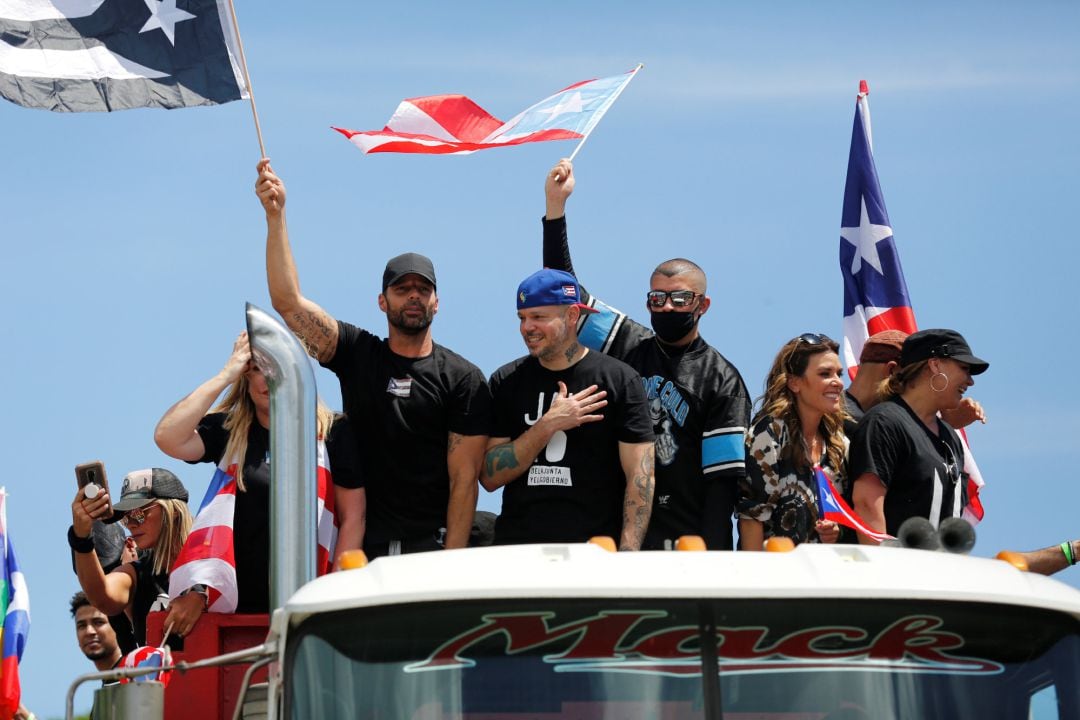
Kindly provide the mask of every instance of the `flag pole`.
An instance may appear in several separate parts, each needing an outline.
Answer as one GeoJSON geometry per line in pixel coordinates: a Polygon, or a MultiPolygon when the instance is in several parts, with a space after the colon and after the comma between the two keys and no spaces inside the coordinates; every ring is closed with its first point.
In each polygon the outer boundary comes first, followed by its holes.
{"type": "Polygon", "coordinates": [[[857,101],[860,107],[860,111],[862,115],[864,130],[871,153],[873,152],[872,135],[870,119],[869,97],[869,90],[867,81],[863,79],[859,84],[859,92],[857,96],[857,101]]]}
{"type": "MultiPolygon", "coordinates": [[[[640,63],[630,72],[630,76],[614,94],[610,99],[608,103],[608,109],[615,102],[629,83],[636,75],[638,71],[644,67],[644,63],[640,63]]],[[[599,117],[596,122],[588,129],[569,158],[567,159],[572,162],[583,146],[599,122],[599,117]]],[[[606,113],[606,107],[601,114],[606,113]]]]}
{"type": "Polygon", "coordinates": [[[233,0],[229,0],[229,5],[233,21],[233,25],[236,30],[237,41],[242,71],[249,95],[260,152],[260,157],[267,157],[259,118],[257,111],[253,88],[249,73],[245,55],[235,7],[233,0]]]}

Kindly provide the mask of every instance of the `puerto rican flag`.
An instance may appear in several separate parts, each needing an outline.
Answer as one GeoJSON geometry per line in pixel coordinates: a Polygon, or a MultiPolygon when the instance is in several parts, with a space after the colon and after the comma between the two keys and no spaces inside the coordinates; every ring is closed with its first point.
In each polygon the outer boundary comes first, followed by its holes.
{"type": "Polygon", "coordinates": [[[441,95],[413,98],[402,101],[384,128],[379,131],[355,131],[333,127],[365,153],[384,152],[432,154],[468,154],[478,150],[544,141],[582,139],[588,135],[642,66],[617,76],[578,82],[533,105],[507,122],[502,122],[464,95],[441,95]]]}
{"type": "MultiPolygon", "coordinates": [[[[912,334],[917,328],[890,222],[887,214],[872,152],[872,139],[867,82],[861,79],[856,104],[842,214],[840,249],[840,267],[844,284],[843,357],[850,376],[854,378],[864,342],[871,334],[892,329],[912,334]]],[[[967,503],[962,514],[973,526],[985,516],[979,495],[984,482],[968,445],[965,432],[959,430],[964,449],[964,470],[967,475],[967,503]]]]}
{"type": "MultiPolygon", "coordinates": [[[[233,613],[238,605],[238,592],[233,535],[233,522],[237,487],[235,477],[237,463],[224,460],[218,465],[196,517],[191,531],[170,573],[169,600],[177,598],[183,591],[199,583],[208,586],[210,612],[233,613]]],[[[338,531],[334,508],[333,485],[325,442],[321,438],[317,444],[317,528],[318,543],[316,563],[317,574],[321,576],[331,571],[338,531]]]]}
{"type": "Polygon", "coordinates": [[[11,718],[19,707],[21,691],[18,668],[27,642],[30,626],[30,608],[26,580],[20,569],[8,531],[7,518],[7,496],[5,488],[0,487],[0,645],[2,652],[0,663],[0,717],[11,718]]]}
{"type": "Polygon", "coordinates": [[[860,81],[851,141],[841,223],[840,264],[844,285],[843,356],[850,375],[854,378],[863,344],[870,335],[884,330],[895,329],[911,334],[916,330],[915,320],[892,230],[885,206],[872,152],[867,82],[860,81]]]}
{"type": "MultiPolygon", "coordinates": [[[[127,668],[161,668],[171,665],[171,656],[168,648],[163,645],[159,648],[151,646],[140,647],[127,654],[121,662],[120,667],[127,668]]],[[[172,674],[172,670],[160,671],[132,678],[125,677],[120,679],[120,684],[126,684],[132,682],[146,682],[155,681],[167,686],[172,674]]]]}
{"type": "Polygon", "coordinates": [[[820,519],[829,520],[850,528],[879,542],[893,538],[893,536],[873,530],[859,517],[836,490],[831,480],[820,466],[814,466],[814,473],[817,487],[818,513],[820,519]]]}

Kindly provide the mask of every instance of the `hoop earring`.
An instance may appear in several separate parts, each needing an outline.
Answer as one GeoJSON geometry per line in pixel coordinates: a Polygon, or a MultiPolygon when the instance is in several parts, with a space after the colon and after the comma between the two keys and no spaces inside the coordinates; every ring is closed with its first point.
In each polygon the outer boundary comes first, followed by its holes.
{"type": "Polygon", "coordinates": [[[938,372],[930,378],[930,386],[931,390],[937,393],[944,392],[948,388],[949,384],[949,378],[946,374],[942,372],[938,372]],[[934,381],[937,376],[941,376],[945,378],[945,384],[940,389],[934,386],[934,381]]]}

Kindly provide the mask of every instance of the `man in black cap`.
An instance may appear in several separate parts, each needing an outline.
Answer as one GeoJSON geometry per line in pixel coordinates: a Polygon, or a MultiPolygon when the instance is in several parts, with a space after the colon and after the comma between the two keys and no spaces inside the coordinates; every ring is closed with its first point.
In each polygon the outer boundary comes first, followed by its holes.
{"type": "Polygon", "coordinates": [[[266,260],[269,290],[273,306],[319,362],[339,376],[345,410],[357,435],[363,472],[367,485],[367,519],[363,545],[368,557],[467,546],[478,493],[477,482],[488,433],[491,399],[484,376],[476,366],[432,340],[431,322],[438,309],[435,272],[430,259],[411,252],[390,259],[384,271],[378,305],[388,318],[387,340],[330,316],[323,308],[302,295],[289,243],[284,212],[285,187],[265,158],[259,162],[256,192],[266,212],[267,230],[266,260]]]}
{"type": "MultiPolygon", "coordinates": [[[[871,408],[859,423],[850,446],[849,467],[854,482],[852,493],[855,510],[871,528],[894,535],[906,519],[917,516],[926,518],[936,527],[943,519],[961,516],[968,499],[963,446],[954,428],[940,417],[941,413],[959,407],[967,389],[974,385],[973,377],[988,370],[989,363],[975,356],[964,338],[954,330],[931,329],[913,333],[904,340],[897,370],[890,376],[886,399],[871,408]]],[[[859,535],[860,542],[875,543],[873,539],[859,535]]]]}
{"type": "Polygon", "coordinates": [[[498,369],[490,379],[495,402],[493,429],[481,479],[489,492],[504,486],[502,510],[495,527],[495,543],[584,542],[595,535],[617,538],[620,550],[640,550],[649,521],[654,483],[654,434],[640,376],[625,363],[580,345],[575,328],[580,314],[596,312],[579,302],[580,289],[572,274],[547,268],[528,277],[518,286],[517,305],[521,333],[529,354],[498,369]]]}

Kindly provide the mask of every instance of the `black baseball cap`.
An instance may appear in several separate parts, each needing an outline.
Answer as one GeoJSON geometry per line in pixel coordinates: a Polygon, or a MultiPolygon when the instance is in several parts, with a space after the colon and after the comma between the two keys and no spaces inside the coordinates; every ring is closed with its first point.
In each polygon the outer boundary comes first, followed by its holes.
{"type": "Polygon", "coordinates": [[[436,286],[435,272],[432,261],[428,257],[415,253],[406,253],[390,259],[387,263],[383,274],[382,287],[383,293],[390,286],[395,284],[403,277],[409,274],[417,274],[436,286]]]}
{"type": "Polygon", "coordinates": [[[946,358],[969,365],[971,375],[977,375],[988,370],[989,363],[974,355],[966,340],[958,332],[948,329],[929,329],[915,332],[907,337],[902,346],[900,361],[901,367],[930,358],[946,358]]]}
{"type": "Polygon", "coordinates": [[[159,468],[149,468],[131,472],[124,476],[120,501],[114,504],[114,510],[123,513],[142,506],[155,499],[177,499],[188,502],[188,492],[177,476],[167,469],[159,468]]]}

